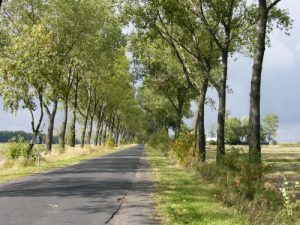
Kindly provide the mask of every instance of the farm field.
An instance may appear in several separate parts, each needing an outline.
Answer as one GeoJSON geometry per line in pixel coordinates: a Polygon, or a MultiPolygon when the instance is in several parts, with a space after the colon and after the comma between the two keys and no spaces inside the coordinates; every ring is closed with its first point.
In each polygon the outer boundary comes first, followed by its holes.
{"type": "MultiPolygon", "coordinates": [[[[265,165],[271,165],[272,171],[265,175],[265,179],[273,186],[277,189],[281,188],[283,183],[286,178],[289,183],[293,184],[298,181],[300,181],[300,143],[285,143],[283,144],[274,145],[266,146],[262,146],[262,158],[265,165]]],[[[207,158],[209,162],[215,161],[215,154],[216,156],[215,146],[208,146],[207,151],[207,158]]],[[[246,152],[248,151],[247,146],[235,146],[235,148],[239,148],[244,150],[246,152]]],[[[296,194],[296,198],[300,200],[300,190],[296,194]]],[[[227,150],[228,149],[234,146],[228,146],[227,150]]]]}

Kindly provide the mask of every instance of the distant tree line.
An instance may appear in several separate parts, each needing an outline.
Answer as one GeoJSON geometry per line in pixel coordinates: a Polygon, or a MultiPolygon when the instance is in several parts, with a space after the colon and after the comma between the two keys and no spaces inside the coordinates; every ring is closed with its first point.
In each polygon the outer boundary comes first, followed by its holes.
{"type": "MultiPolygon", "coordinates": [[[[33,134],[31,133],[26,132],[22,131],[0,131],[0,143],[4,143],[8,142],[11,139],[15,137],[19,137],[19,136],[24,138],[26,142],[27,141],[31,141],[33,137],[33,134]]],[[[56,144],[58,143],[58,138],[59,137],[55,136],[53,138],[53,143],[56,144]]],[[[41,135],[44,137],[42,137],[43,141],[45,139],[45,135],[41,135]]]]}
{"type": "Polygon", "coordinates": [[[19,136],[23,137],[26,141],[30,141],[31,140],[33,135],[31,134],[33,133],[29,133],[22,131],[0,131],[0,141],[1,143],[5,143],[9,141],[11,139],[15,137],[19,136]]]}
{"type": "MultiPolygon", "coordinates": [[[[245,144],[249,144],[248,138],[249,122],[249,118],[245,117],[241,119],[235,117],[227,116],[225,122],[225,142],[228,144],[232,145],[245,144]]],[[[276,114],[272,113],[273,114],[268,114],[264,117],[260,126],[260,143],[263,144],[267,144],[276,143],[275,138],[277,133],[278,127],[279,118],[276,114]]]]}

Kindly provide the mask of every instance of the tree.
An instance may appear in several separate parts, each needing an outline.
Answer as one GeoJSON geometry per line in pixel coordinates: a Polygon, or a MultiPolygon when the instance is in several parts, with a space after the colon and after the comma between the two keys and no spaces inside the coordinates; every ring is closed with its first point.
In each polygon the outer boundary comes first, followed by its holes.
{"type": "Polygon", "coordinates": [[[165,42],[160,39],[151,39],[138,35],[132,35],[132,50],[134,54],[134,62],[136,65],[138,77],[143,78],[143,86],[153,90],[155,92],[160,95],[168,101],[176,115],[174,119],[174,124],[172,127],[175,133],[175,137],[176,137],[181,128],[183,116],[189,117],[190,100],[194,97],[186,81],[182,71],[181,66],[177,60],[172,50],[165,42]]]}
{"type": "Polygon", "coordinates": [[[204,34],[201,23],[195,14],[191,13],[190,8],[177,1],[147,1],[140,5],[136,2],[134,6],[129,7],[136,9],[133,18],[134,22],[138,28],[138,32],[148,34],[150,37],[157,36],[169,45],[178,62],[181,66],[182,72],[185,77],[190,89],[198,95],[198,121],[196,129],[198,129],[198,134],[199,161],[204,162],[206,153],[205,147],[204,110],[208,85],[208,81],[210,77],[210,73],[214,64],[219,58],[215,53],[215,45],[209,41],[208,35],[204,34]]]}
{"type": "Polygon", "coordinates": [[[227,144],[230,144],[235,145],[240,144],[243,136],[242,127],[242,123],[240,119],[233,117],[229,117],[226,119],[225,126],[225,140],[227,144]]]}
{"type": "Polygon", "coordinates": [[[258,21],[254,56],[253,59],[253,67],[251,84],[250,99],[250,107],[249,118],[250,122],[249,131],[249,156],[252,161],[256,163],[261,163],[260,130],[260,102],[261,82],[263,63],[266,43],[267,37],[267,33],[270,33],[272,29],[274,23],[276,23],[276,26],[282,28],[280,29],[286,28],[288,29],[291,25],[291,21],[286,11],[276,8],[276,5],[282,0],[275,0],[271,1],[263,0],[258,0],[257,13],[257,21],[258,21]]]}
{"type": "Polygon", "coordinates": [[[52,54],[51,47],[51,35],[44,32],[44,28],[42,26],[38,25],[31,27],[19,24],[19,29],[22,31],[11,37],[11,44],[6,47],[1,59],[2,64],[1,69],[1,79],[0,88],[3,98],[4,107],[13,111],[17,111],[21,107],[28,110],[31,116],[31,125],[33,136],[27,150],[29,156],[36,140],[36,139],[39,134],[44,114],[43,108],[44,104],[44,99],[47,98],[49,87],[49,78],[52,73],[51,66],[49,67],[53,62],[51,57],[48,56],[52,54]],[[36,119],[36,113],[35,113],[38,109],[39,113],[38,119],[36,119]]]}
{"type": "Polygon", "coordinates": [[[276,135],[278,128],[279,117],[276,114],[272,113],[273,114],[268,114],[263,118],[263,122],[262,124],[264,132],[265,133],[267,142],[269,143],[273,140],[276,135]]]}

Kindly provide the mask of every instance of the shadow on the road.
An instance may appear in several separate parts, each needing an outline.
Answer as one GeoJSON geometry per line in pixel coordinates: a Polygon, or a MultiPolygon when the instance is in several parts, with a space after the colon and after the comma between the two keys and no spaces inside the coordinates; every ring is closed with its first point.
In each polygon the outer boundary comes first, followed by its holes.
{"type": "MultiPolygon", "coordinates": [[[[84,197],[106,196],[111,193],[113,194],[120,190],[126,190],[130,188],[132,184],[132,177],[137,168],[147,170],[147,167],[140,162],[141,153],[142,151],[141,147],[137,147],[133,150],[127,150],[120,152],[114,153],[108,156],[103,157],[86,161],[82,163],[47,173],[33,176],[32,179],[27,180],[5,185],[4,187],[0,187],[0,197],[17,196],[26,196],[30,197],[35,196],[58,196],[62,197],[66,196],[86,196],[84,197]]],[[[151,185],[146,181],[140,184],[142,188],[146,188],[151,185]]]]}

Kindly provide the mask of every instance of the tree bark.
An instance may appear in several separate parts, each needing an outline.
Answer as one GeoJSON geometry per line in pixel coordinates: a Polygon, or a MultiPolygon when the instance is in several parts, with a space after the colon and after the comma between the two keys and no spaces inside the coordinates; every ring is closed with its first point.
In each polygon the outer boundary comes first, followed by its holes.
{"type": "Polygon", "coordinates": [[[201,92],[199,100],[197,121],[198,125],[198,140],[199,158],[199,162],[204,163],[206,160],[206,144],[205,125],[205,105],[206,95],[208,87],[208,79],[204,79],[201,89],[201,92]]]}
{"type": "Polygon", "coordinates": [[[96,134],[94,140],[94,145],[97,146],[98,144],[100,132],[100,130],[102,126],[102,122],[104,113],[104,109],[100,109],[102,110],[99,110],[97,118],[98,118],[96,130],[96,134]]]}
{"type": "Polygon", "coordinates": [[[216,159],[218,163],[221,159],[222,159],[225,154],[225,126],[226,106],[226,85],[227,81],[228,63],[228,52],[226,51],[222,53],[222,61],[223,71],[222,76],[220,80],[220,84],[218,90],[217,88],[219,102],[218,115],[217,139],[217,152],[216,159]]]}
{"type": "Polygon", "coordinates": [[[32,152],[32,150],[35,144],[36,139],[40,131],[40,129],[42,122],[44,114],[43,107],[43,99],[42,95],[39,95],[38,100],[39,98],[40,115],[37,125],[35,127],[35,123],[34,114],[32,110],[29,110],[31,114],[31,126],[33,134],[33,136],[31,142],[28,144],[26,154],[27,152],[27,156],[30,156],[32,152]]]}
{"type": "Polygon", "coordinates": [[[53,108],[51,113],[49,109],[47,106],[48,105],[44,105],[45,110],[48,117],[48,129],[46,143],[46,147],[49,152],[51,152],[52,148],[53,140],[53,136],[54,126],[55,118],[57,110],[58,103],[56,100],[53,105],[53,108]]]}
{"type": "Polygon", "coordinates": [[[256,48],[254,59],[252,75],[250,97],[250,102],[249,125],[249,154],[250,160],[257,163],[261,163],[261,157],[260,134],[260,102],[261,82],[262,68],[264,56],[267,24],[267,20],[268,12],[266,0],[259,0],[258,13],[258,24],[256,48]]]}
{"type": "Polygon", "coordinates": [[[98,141],[98,145],[102,146],[104,144],[102,143],[103,137],[104,124],[103,120],[102,122],[99,134],[98,141]]]}
{"type": "Polygon", "coordinates": [[[88,117],[86,117],[85,116],[83,125],[82,129],[81,138],[81,142],[80,147],[83,148],[84,148],[85,142],[85,137],[88,120],[88,117]]]}
{"type": "Polygon", "coordinates": [[[118,146],[119,133],[120,127],[120,118],[119,120],[118,116],[116,116],[116,124],[117,122],[115,133],[114,140],[115,146],[118,146]]]}
{"type": "Polygon", "coordinates": [[[107,134],[108,125],[106,124],[105,123],[105,127],[103,131],[104,131],[103,136],[103,146],[107,145],[106,144],[107,134]]]}
{"type": "Polygon", "coordinates": [[[94,116],[91,116],[90,119],[89,129],[87,137],[87,144],[90,145],[91,144],[91,140],[93,129],[94,116]]]}
{"type": "Polygon", "coordinates": [[[68,104],[67,100],[65,100],[64,105],[64,114],[63,121],[61,127],[61,131],[59,137],[59,141],[60,147],[64,149],[65,147],[65,140],[66,132],[68,117],[68,104]]]}
{"type": "Polygon", "coordinates": [[[71,141],[70,145],[71,147],[75,147],[76,143],[76,126],[77,116],[78,100],[78,89],[79,81],[77,82],[75,82],[74,98],[73,115],[72,119],[73,119],[71,126],[71,141]]]}

